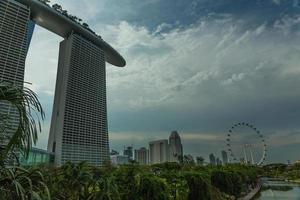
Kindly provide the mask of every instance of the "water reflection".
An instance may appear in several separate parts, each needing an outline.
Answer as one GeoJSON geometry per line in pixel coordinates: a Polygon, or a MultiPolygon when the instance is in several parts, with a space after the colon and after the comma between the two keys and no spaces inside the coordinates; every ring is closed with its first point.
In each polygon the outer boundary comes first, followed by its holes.
{"type": "Polygon", "coordinates": [[[256,199],[259,200],[275,200],[273,199],[280,200],[300,200],[300,185],[296,184],[279,181],[266,181],[263,185],[263,187],[260,193],[260,194],[257,195],[256,199]]]}

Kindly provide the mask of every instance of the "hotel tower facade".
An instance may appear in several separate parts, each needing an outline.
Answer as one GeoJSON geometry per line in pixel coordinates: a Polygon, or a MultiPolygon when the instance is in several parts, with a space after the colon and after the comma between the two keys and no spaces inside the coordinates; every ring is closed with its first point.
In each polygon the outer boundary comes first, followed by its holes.
{"type": "MultiPolygon", "coordinates": [[[[34,23],[30,19],[30,9],[26,6],[15,1],[0,0],[0,82],[8,82],[17,86],[23,87],[24,78],[25,62],[29,45],[34,27],[34,23]]],[[[0,126],[8,127],[0,139],[0,146],[3,147],[8,144],[9,140],[14,132],[17,130],[19,121],[18,118],[18,114],[17,109],[5,102],[0,102],[0,107],[1,119],[0,126]]]]}
{"type": "Polygon", "coordinates": [[[107,129],[106,96],[105,65],[104,53],[102,49],[76,34],[72,34],[60,44],[60,49],[59,62],[56,85],[56,90],[53,109],[50,133],[48,144],[48,149],[55,154],[55,160],[59,165],[71,160],[75,163],[85,160],[94,165],[98,165],[109,159],[108,133],[107,129]]]}

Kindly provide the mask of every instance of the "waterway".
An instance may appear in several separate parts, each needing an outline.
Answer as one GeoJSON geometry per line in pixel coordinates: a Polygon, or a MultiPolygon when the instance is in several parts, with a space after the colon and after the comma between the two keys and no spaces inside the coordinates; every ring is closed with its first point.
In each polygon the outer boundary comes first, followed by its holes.
{"type": "Polygon", "coordinates": [[[300,200],[300,184],[298,184],[290,183],[282,181],[264,181],[263,184],[263,186],[260,193],[256,196],[255,200],[300,200]]]}

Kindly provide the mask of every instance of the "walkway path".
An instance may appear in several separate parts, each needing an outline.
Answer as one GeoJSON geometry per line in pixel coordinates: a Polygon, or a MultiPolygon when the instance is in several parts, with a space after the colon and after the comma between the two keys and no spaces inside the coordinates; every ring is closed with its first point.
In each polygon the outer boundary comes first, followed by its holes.
{"type": "Polygon", "coordinates": [[[260,180],[257,185],[254,189],[252,189],[250,193],[249,193],[245,196],[243,197],[237,199],[239,200],[251,200],[260,190],[262,186],[262,184],[260,180]]]}

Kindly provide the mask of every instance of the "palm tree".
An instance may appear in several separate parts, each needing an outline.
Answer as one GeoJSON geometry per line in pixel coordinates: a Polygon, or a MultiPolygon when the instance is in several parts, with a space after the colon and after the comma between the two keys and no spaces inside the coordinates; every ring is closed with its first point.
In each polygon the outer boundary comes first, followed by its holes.
{"type": "MultiPolygon", "coordinates": [[[[19,122],[17,130],[14,131],[9,139],[9,141],[5,148],[0,151],[0,164],[7,158],[9,154],[15,150],[21,151],[27,157],[31,148],[34,143],[35,145],[38,139],[38,134],[41,130],[40,120],[44,120],[45,115],[41,105],[38,99],[36,94],[31,90],[27,88],[22,88],[15,85],[11,83],[5,82],[0,82],[0,102],[5,102],[9,104],[18,111],[18,122],[19,122]]],[[[7,135],[6,131],[9,129],[6,123],[1,123],[2,126],[0,130],[4,132],[0,132],[0,136],[7,135]]],[[[7,117],[9,118],[9,116],[4,116],[7,117]]]]}
{"type": "Polygon", "coordinates": [[[91,181],[94,183],[91,186],[92,189],[89,195],[88,200],[120,200],[121,198],[118,189],[117,185],[113,177],[114,176],[105,175],[103,177],[102,175],[99,179],[91,181]]]}
{"type": "Polygon", "coordinates": [[[166,182],[164,179],[160,178],[150,174],[142,174],[142,175],[140,178],[139,188],[139,192],[138,195],[144,200],[166,200],[170,199],[170,192],[166,182]]]}
{"type": "Polygon", "coordinates": [[[62,166],[59,170],[58,179],[54,189],[55,189],[57,194],[55,194],[61,198],[59,199],[73,199],[87,199],[87,196],[89,196],[89,188],[92,177],[90,172],[89,167],[85,162],[82,162],[78,164],[70,163],[72,162],[68,162],[62,166]]]}
{"type": "Polygon", "coordinates": [[[19,199],[23,200],[36,199],[41,199],[42,195],[46,199],[50,199],[50,197],[48,189],[44,182],[43,176],[38,169],[27,170],[23,168],[14,166],[6,166],[4,163],[7,158],[16,151],[23,153],[27,157],[33,144],[36,144],[38,137],[37,133],[41,130],[40,119],[44,119],[45,115],[41,105],[35,93],[27,88],[22,88],[7,82],[0,82],[0,101],[2,105],[10,106],[17,111],[18,117],[18,124],[16,130],[11,129],[8,122],[10,118],[9,114],[0,114],[1,123],[0,134],[2,141],[0,141],[3,146],[0,150],[0,197],[9,200],[19,199]]]}
{"type": "Polygon", "coordinates": [[[7,167],[0,170],[0,197],[4,199],[11,200],[20,199],[20,200],[43,199],[50,199],[50,194],[48,188],[44,182],[44,178],[40,171],[36,169],[31,169],[27,170],[23,168],[13,166],[15,167],[7,167]]]}

